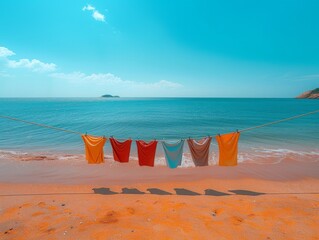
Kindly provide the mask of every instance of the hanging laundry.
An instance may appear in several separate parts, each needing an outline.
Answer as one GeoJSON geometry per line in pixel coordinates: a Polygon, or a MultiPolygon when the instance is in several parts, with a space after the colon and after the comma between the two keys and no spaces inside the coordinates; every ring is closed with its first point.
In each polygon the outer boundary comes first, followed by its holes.
{"type": "Polygon", "coordinates": [[[155,156],[157,144],[157,141],[155,140],[148,143],[147,143],[142,140],[137,140],[136,142],[137,146],[138,156],[139,165],[142,166],[148,166],[153,167],[154,165],[155,156]]]}
{"type": "Polygon", "coordinates": [[[176,168],[181,165],[183,152],[184,140],[181,140],[175,143],[163,142],[162,143],[162,144],[165,154],[166,161],[167,165],[171,168],[176,168]]]}
{"type": "Polygon", "coordinates": [[[85,149],[86,159],[87,160],[89,164],[96,164],[103,163],[104,161],[104,154],[103,149],[104,145],[107,140],[105,137],[97,137],[89,135],[82,135],[82,139],[83,139],[85,145],[85,149]]]}
{"type": "Polygon", "coordinates": [[[129,139],[123,142],[121,142],[112,137],[111,139],[110,137],[110,142],[112,147],[114,160],[119,162],[124,163],[129,161],[129,158],[131,146],[132,141],[133,140],[129,139]]]}
{"type": "Polygon", "coordinates": [[[212,137],[208,137],[204,138],[199,141],[197,141],[193,139],[188,139],[187,141],[191,154],[195,166],[208,166],[208,162],[210,143],[211,143],[212,137]]]}
{"type": "Polygon", "coordinates": [[[235,132],[233,133],[232,133],[221,135],[216,136],[216,140],[218,144],[219,148],[219,165],[222,166],[233,166],[237,165],[238,145],[238,141],[240,136],[240,132],[235,132]]]}

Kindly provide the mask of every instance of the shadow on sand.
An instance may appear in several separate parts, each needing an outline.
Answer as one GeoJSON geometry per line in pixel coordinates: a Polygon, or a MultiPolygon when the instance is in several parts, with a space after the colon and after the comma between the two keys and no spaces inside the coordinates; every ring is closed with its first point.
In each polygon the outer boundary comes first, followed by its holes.
{"type": "MultiPolygon", "coordinates": [[[[122,188],[122,192],[115,192],[111,190],[109,189],[111,188],[94,188],[92,189],[95,194],[109,195],[120,194],[142,194],[163,195],[173,195],[194,196],[204,196],[202,195],[210,196],[214,196],[216,197],[236,195],[249,196],[256,196],[268,194],[293,194],[291,193],[266,193],[258,192],[247,190],[230,190],[227,192],[223,192],[212,189],[205,189],[203,193],[194,192],[194,191],[188,189],[182,188],[174,188],[175,193],[166,191],[158,188],[148,188],[145,192],[141,191],[136,188],[122,188]]],[[[304,193],[307,194],[317,194],[315,193],[304,193]]]]}
{"type": "Polygon", "coordinates": [[[113,191],[109,188],[101,187],[103,188],[92,188],[93,192],[65,192],[59,193],[55,192],[49,193],[20,193],[4,194],[0,194],[0,197],[21,196],[35,196],[40,195],[44,196],[49,195],[88,195],[92,194],[107,195],[119,195],[117,194],[126,195],[161,195],[166,196],[170,195],[193,196],[212,196],[216,197],[239,196],[248,196],[255,197],[263,195],[315,195],[319,194],[319,192],[287,192],[267,193],[241,189],[229,190],[227,192],[223,192],[212,189],[207,189],[203,190],[203,193],[196,192],[188,189],[182,188],[173,188],[174,192],[170,192],[157,188],[149,188],[144,192],[136,188],[129,188],[125,187],[121,189],[121,192],[117,192],[113,191]]]}

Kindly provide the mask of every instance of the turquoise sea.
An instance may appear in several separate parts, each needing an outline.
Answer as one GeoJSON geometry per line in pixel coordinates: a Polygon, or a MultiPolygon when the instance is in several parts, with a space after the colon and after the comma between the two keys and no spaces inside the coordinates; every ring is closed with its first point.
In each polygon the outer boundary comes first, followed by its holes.
{"type": "MultiPolygon", "coordinates": [[[[176,139],[192,137],[196,138],[231,132],[304,113],[319,109],[319,100],[283,99],[205,98],[123,98],[115,99],[93,98],[13,98],[9,99],[1,98],[0,103],[0,114],[26,120],[95,135],[148,140],[153,139],[176,139]]],[[[239,161],[253,161],[262,163],[269,155],[278,159],[289,158],[300,159],[319,160],[319,113],[298,119],[242,133],[239,144],[239,161]]],[[[79,135],[56,131],[0,118],[0,154],[13,153],[71,154],[83,154],[83,143],[79,135]]],[[[215,161],[218,153],[216,143],[213,139],[211,150],[211,161],[215,161]]],[[[162,158],[163,153],[162,146],[158,144],[157,158],[162,158]]],[[[106,156],[111,155],[111,149],[108,141],[105,150],[106,156]]],[[[133,141],[132,156],[136,156],[135,144],[133,141]]],[[[185,143],[185,158],[189,157],[187,147],[185,143]]]]}

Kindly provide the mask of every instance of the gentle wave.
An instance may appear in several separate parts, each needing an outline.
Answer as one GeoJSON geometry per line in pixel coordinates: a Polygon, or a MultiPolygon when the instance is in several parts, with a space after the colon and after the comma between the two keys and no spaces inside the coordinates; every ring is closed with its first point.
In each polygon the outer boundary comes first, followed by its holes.
{"type": "MultiPolygon", "coordinates": [[[[238,164],[242,163],[267,164],[277,164],[285,160],[304,162],[319,162],[319,150],[299,151],[288,149],[268,149],[270,148],[259,149],[253,148],[249,151],[239,152],[238,157],[238,164]]],[[[86,162],[84,154],[71,154],[59,153],[37,152],[33,152],[5,150],[0,150],[0,159],[10,160],[15,161],[63,161],[82,162],[86,162]]],[[[183,158],[181,167],[186,168],[195,166],[192,160],[190,153],[187,152],[183,154],[183,158]]],[[[218,153],[211,151],[209,158],[209,165],[218,165],[218,153]]],[[[155,166],[166,166],[166,161],[164,155],[158,155],[155,159],[155,166]]],[[[114,160],[112,155],[106,153],[105,158],[105,164],[111,165],[120,164],[114,160]]],[[[138,160],[137,156],[130,156],[130,162],[137,162],[138,160]]]]}
{"type": "Polygon", "coordinates": [[[244,161],[259,164],[275,164],[279,163],[284,160],[290,160],[304,162],[315,162],[319,161],[319,151],[315,149],[304,151],[306,150],[300,150],[300,151],[289,149],[277,149],[263,148],[265,149],[257,148],[252,148],[250,152],[246,153],[241,153],[239,156],[239,162],[243,162],[244,161]]]}

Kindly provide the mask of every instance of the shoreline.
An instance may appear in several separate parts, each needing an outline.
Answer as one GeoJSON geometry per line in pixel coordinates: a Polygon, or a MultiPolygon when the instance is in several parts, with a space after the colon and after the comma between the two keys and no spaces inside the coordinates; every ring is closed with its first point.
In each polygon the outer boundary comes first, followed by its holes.
{"type": "Polygon", "coordinates": [[[153,167],[139,167],[137,160],[126,163],[119,163],[110,158],[106,159],[106,162],[102,164],[87,164],[84,155],[76,155],[77,159],[73,159],[75,155],[65,155],[63,159],[51,158],[44,155],[32,156],[22,156],[23,160],[12,159],[0,158],[0,182],[13,183],[42,183],[89,184],[101,184],[106,182],[110,184],[135,183],[151,183],[175,181],[196,181],[204,179],[234,179],[232,180],[247,178],[274,181],[286,181],[310,178],[315,179],[319,179],[319,168],[318,159],[312,159],[312,161],[300,159],[296,160],[287,158],[279,161],[276,157],[268,158],[260,164],[253,163],[248,161],[240,163],[236,166],[230,167],[225,167],[216,165],[212,165],[204,167],[179,167],[175,169],[171,169],[164,165],[160,165],[153,167]]]}

